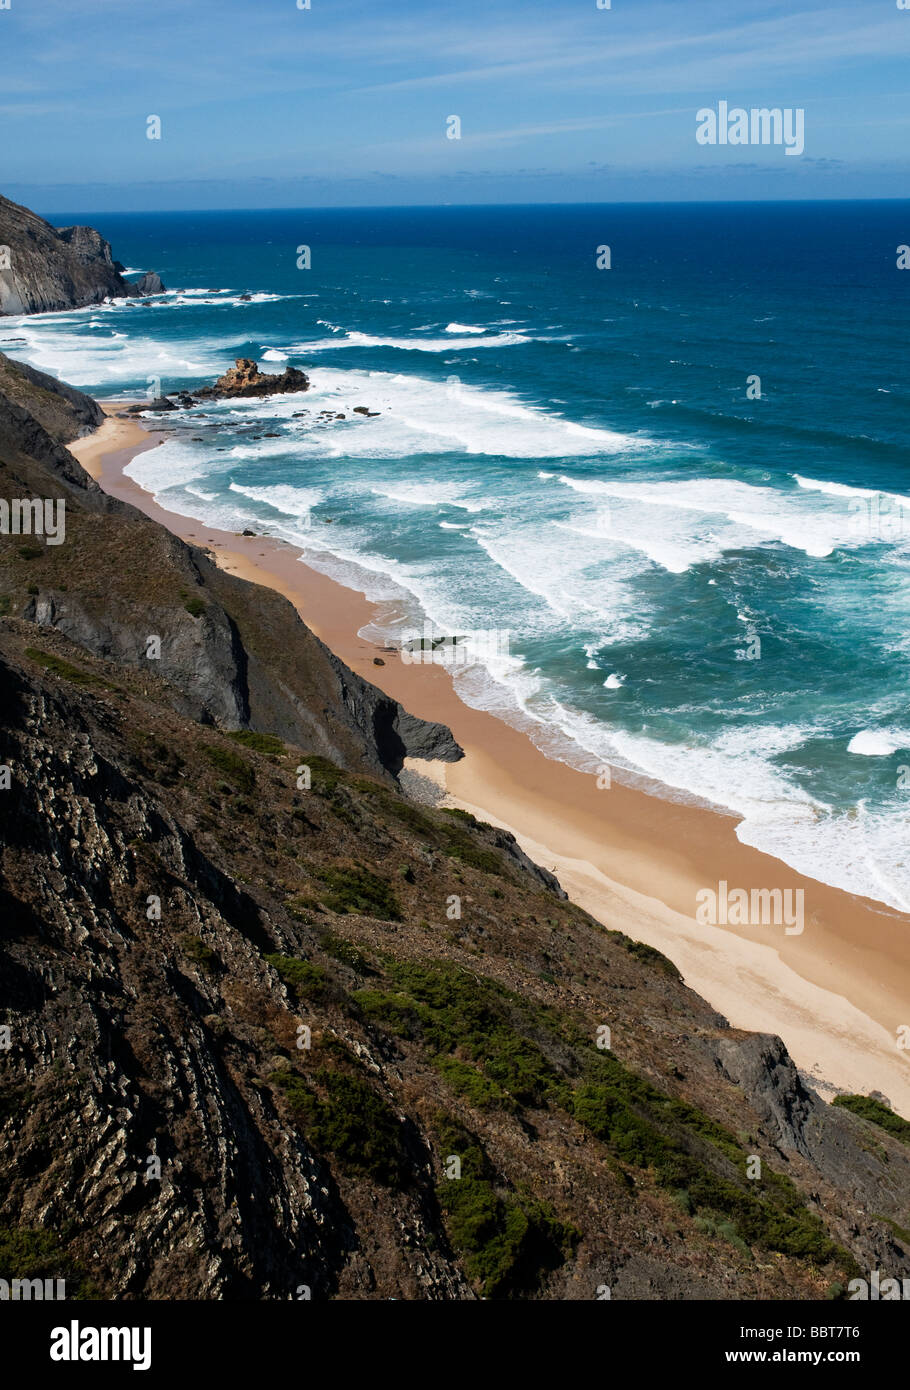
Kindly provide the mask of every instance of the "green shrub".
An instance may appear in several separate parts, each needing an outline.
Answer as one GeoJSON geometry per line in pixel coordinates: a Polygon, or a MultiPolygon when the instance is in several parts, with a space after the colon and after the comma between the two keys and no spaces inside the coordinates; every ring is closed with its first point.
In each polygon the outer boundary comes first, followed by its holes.
{"type": "Polygon", "coordinates": [[[891,1218],[878,1214],[874,1214],[873,1219],[880,1221],[887,1225],[891,1230],[906,1247],[910,1250],[910,1231],[900,1225],[891,1218]]]}
{"type": "Polygon", "coordinates": [[[244,758],[232,750],[213,745],[202,745],[200,751],[212,766],[217,771],[236,789],[249,794],[253,789],[255,784],[255,774],[252,768],[244,758]]]}
{"type": "Polygon", "coordinates": [[[360,974],[372,973],[368,957],[354,944],[342,937],[330,932],[325,932],[320,938],[320,945],[322,950],[360,974]]]}
{"type": "Polygon", "coordinates": [[[441,1180],[436,1189],[451,1243],[463,1255],[468,1275],[479,1283],[484,1298],[503,1299],[535,1289],[544,1273],[560,1266],[580,1235],[575,1228],[558,1220],[548,1206],[525,1193],[509,1189],[493,1168],[478,1138],[445,1116],[440,1125],[440,1155],[445,1162],[452,1153],[461,1159],[461,1177],[441,1180]]]}
{"type": "Polygon", "coordinates": [[[910,1144],[910,1123],[894,1112],[887,1106],[869,1096],[854,1094],[843,1094],[834,1098],[831,1104],[847,1109],[855,1115],[878,1126],[894,1137],[910,1144]]]}
{"type": "Polygon", "coordinates": [[[360,866],[335,866],[315,869],[314,874],[325,884],[328,891],[319,895],[322,903],[332,911],[339,913],[352,913],[387,920],[400,920],[401,914],[393,889],[385,880],[360,866]]]}
{"type": "Polygon", "coordinates": [[[696,1228],[706,1234],[724,1239],[735,1247],[745,1259],[751,1259],[751,1252],[746,1244],[739,1236],[734,1225],[730,1221],[718,1220],[709,1216],[695,1216],[693,1223],[696,1228]]]}
{"type": "Polygon", "coordinates": [[[324,1067],[317,1071],[314,1078],[318,1091],[312,1089],[302,1078],[291,1072],[276,1072],[269,1080],[281,1088],[308,1141],[319,1151],[333,1154],[347,1172],[368,1176],[388,1186],[401,1186],[407,1174],[400,1122],[370,1084],[360,1075],[324,1067]]]}
{"type": "Polygon", "coordinates": [[[302,754],[300,762],[310,768],[312,784],[312,789],[320,793],[326,792],[331,793],[339,784],[348,780],[348,775],[340,768],[328,759],[317,754],[302,754]]]}
{"type": "Polygon", "coordinates": [[[192,933],[187,933],[180,937],[181,948],[187,957],[206,969],[217,969],[221,964],[220,958],[215,950],[209,946],[198,936],[192,933]]]}
{"type": "Polygon", "coordinates": [[[461,808],[449,807],[443,807],[441,813],[455,818],[473,827],[477,827],[481,824],[472,814],[461,808]]]}
{"type": "Polygon", "coordinates": [[[284,982],[292,987],[299,997],[311,998],[320,996],[324,991],[326,983],[326,971],[319,965],[308,961],[278,953],[266,955],[266,960],[276,971],[284,982]]]}
{"type": "Polygon", "coordinates": [[[381,799],[382,807],[411,830],[428,840],[433,840],[438,834],[437,824],[422,810],[410,803],[387,792],[381,799]]]}
{"type": "Polygon", "coordinates": [[[434,1064],[453,1092],[465,1098],[470,1104],[479,1109],[498,1108],[513,1110],[517,1108],[511,1097],[495,1082],[485,1076],[477,1067],[450,1056],[434,1058],[434,1064]]]}
{"type": "Polygon", "coordinates": [[[193,597],[185,601],[183,606],[188,613],[195,618],[200,617],[206,611],[207,605],[203,600],[197,597],[193,597]]]}
{"type": "Polygon", "coordinates": [[[446,846],[446,853],[449,857],[485,873],[503,876],[505,871],[503,862],[499,854],[494,851],[478,847],[466,839],[457,841],[446,846]]]}
{"type": "Polygon", "coordinates": [[[107,684],[93,674],[75,666],[55,655],[36,648],[28,647],[25,652],[26,656],[43,666],[49,672],[80,686],[96,686],[103,687],[107,684]]]}
{"type": "MultiPolygon", "coordinates": [[[[746,1151],[734,1135],[693,1105],[665,1094],[610,1054],[594,1049],[588,1024],[547,1006],[531,1005],[497,983],[443,960],[418,964],[392,960],[385,966],[383,986],[353,992],[352,998],[367,1020],[419,1046],[453,1091],[478,1108],[562,1107],[608,1148],[618,1174],[634,1168],[671,1194],[682,1210],[707,1222],[744,1255],[749,1246],[810,1261],[815,1267],[837,1262],[839,1274],[852,1278],[853,1258],[831,1240],[821,1220],[808,1209],[796,1185],[764,1164],[761,1182],[746,1178],[746,1151]]],[[[504,1240],[504,1213],[485,1197],[484,1208],[504,1240]]]]}
{"type": "Polygon", "coordinates": [[[81,1301],[97,1299],[100,1295],[79,1261],[69,1255],[59,1235],[51,1230],[0,1225],[0,1278],[10,1282],[14,1279],[50,1279],[63,1278],[66,1282],[66,1298],[81,1301]]]}
{"type": "Polygon", "coordinates": [[[317,899],[310,895],[304,894],[298,894],[287,900],[285,905],[288,913],[296,919],[308,925],[312,913],[320,913],[324,910],[317,899]]]}
{"type": "Polygon", "coordinates": [[[328,803],[330,811],[343,823],[353,829],[359,829],[361,822],[342,798],[342,794],[336,791],[331,794],[328,803]]]}
{"type": "Polygon", "coordinates": [[[617,1063],[616,1059],[602,1058],[604,1081],[581,1083],[568,1103],[573,1114],[625,1164],[652,1171],[657,1184],[673,1192],[686,1191],[692,1207],[700,1216],[733,1223],[737,1236],[750,1245],[823,1264],[833,1260],[850,1261],[850,1257],[829,1238],[821,1221],[806,1209],[793,1183],[765,1168],[760,1188],[744,1178],[744,1155],[730,1134],[693,1108],[669,1100],[617,1063]],[[691,1149],[684,1136],[666,1132],[663,1126],[669,1120],[686,1127],[684,1131],[710,1143],[741,1168],[736,1180],[719,1174],[691,1149]]]}
{"type": "Polygon", "coordinates": [[[44,552],[42,546],[30,545],[26,544],[18,547],[18,553],[20,557],[26,560],[33,560],[41,557],[44,552]]]}
{"type": "Polygon", "coordinates": [[[682,979],[680,971],[663,953],[648,944],[623,937],[623,944],[628,952],[642,962],[652,965],[672,978],[682,979]]]}
{"type": "Polygon", "coordinates": [[[282,755],[285,751],[285,746],[282,740],[275,736],[245,729],[231,732],[226,736],[246,747],[265,755],[282,755]]]}
{"type": "MultiPolygon", "coordinates": [[[[522,1020],[506,992],[493,982],[444,961],[425,964],[395,963],[387,970],[394,989],[356,991],[352,997],[368,1018],[401,1035],[419,1041],[435,1058],[451,1057],[455,1054],[477,1064],[491,1086],[483,1088],[471,1080],[471,1087],[488,1102],[500,1091],[519,1104],[539,1104],[552,1091],[558,1077],[537,1043],[522,1032],[522,1020]]],[[[467,1073],[450,1066],[449,1077],[468,1085],[467,1073]]]]}

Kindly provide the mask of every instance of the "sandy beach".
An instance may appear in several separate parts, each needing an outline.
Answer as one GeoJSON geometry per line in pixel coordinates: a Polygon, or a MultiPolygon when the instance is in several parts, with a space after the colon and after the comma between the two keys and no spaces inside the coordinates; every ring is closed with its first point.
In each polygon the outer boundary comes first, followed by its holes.
{"type": "Polygon", "coordinates": [[[306,552],[272,538],[238,536],[164,510],[123,471],[137,452],[157,446],[165,436],[112,414],[98,431],[68,447],[107,492],[133,504],[189,542],[212,550],[221,566],[243,578],[275,588],[292,600],[306,624],[352,668],[421,717],[446,722],[467,754],[457,765],[418,763],[417,770],[436,779],[450,803],[471,810],[480,818],[511,829],[532,858],[555,872],[569,896],[607,926],[660,949],[680,968],[688,984],[738,1027],[780,1035],[799,1066],[828,1100],[838,1091],[883,1093],[898,1111],[910,1118],[910,1056],[898,1047],[898,1028],[910,1024],[910,917],[804,877],[780,861],[738,842],[735,817],[666,800],[618,783],[601,790],[595,778],[544,756],[526,735],[492,715],[469,708],[456,695],[450,674],[441,666],[409,664],[358,635],[374,619],[375,607],[362,595],[331,580],[305,564],[306,552]],[[787,935],[783,925],[706,925],[696,920],[697,893],[725,881],[733,889],[803,892],[804,931],[787,935]]]}

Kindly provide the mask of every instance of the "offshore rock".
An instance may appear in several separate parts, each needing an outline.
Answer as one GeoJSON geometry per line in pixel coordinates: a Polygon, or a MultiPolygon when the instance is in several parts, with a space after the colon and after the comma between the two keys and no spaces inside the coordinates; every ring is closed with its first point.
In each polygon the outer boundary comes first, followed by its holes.
{"type": "Polygon", "coordinates": [[[231,368],[211,387],[205,388],[195,393],[196,399],[213,399],[239,397],[255,397],[303,391],[309,388],[309,381],[305,373],[291,366],[279,374],[270,374],[261,372],[256,362],[251,359],[236,359],[235,367],[231,368]]]}

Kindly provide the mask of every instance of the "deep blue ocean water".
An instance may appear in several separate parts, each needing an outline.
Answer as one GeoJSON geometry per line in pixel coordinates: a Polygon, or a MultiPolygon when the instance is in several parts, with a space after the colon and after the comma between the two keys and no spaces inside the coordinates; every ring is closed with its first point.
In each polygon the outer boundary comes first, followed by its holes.
{"type": "Polygon", "coordinates": [[[812,875],[903,907],[910,906],[908,657],[910,653],[910,381],[907,368],[909,272],[897,270],[897,246],[910,241],[910,203],[526,207],[56,216],[96,224],[129,268],[159,270],[169,291],[145,306],[129,301],[69,313],[3,321],[0,347],[102,397],[201,386],[243,355],[276,372],[291,363],[312,377],[307,394],[214,406],[167,418],[176,438],[132,464],[131,473],[167,507],[236,530],[248,525],[302,544],[310,563],[384,601],[376,635],[402,640],[425,630],[465,636],[479,662],[455,668],[462,697],[529,729],[541,748],[587,769],[608,761],[624,775],[742,814],[739,835],[812,875]],[[597,247],[608,245],[612,269],[597,269],[597,247]],[[311,268],[297,268],[299,246],[310,246],[311,268]]]}

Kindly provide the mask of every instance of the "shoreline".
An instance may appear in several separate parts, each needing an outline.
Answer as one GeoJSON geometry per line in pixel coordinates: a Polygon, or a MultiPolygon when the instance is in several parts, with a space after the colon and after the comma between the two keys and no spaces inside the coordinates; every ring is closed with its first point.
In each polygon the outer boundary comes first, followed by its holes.
{"type": "Polygon", "coordinates": [[[137,454],[160,444],[168,434],[112,414],[98,430],[67,447],[106,491],[135,506],[190,543],[210,550],[223,569],[283,593],[296,607],[302,619],[345,663],[417,716],[446,723],[467,754],[459,764],[411,762],[408,767],[433,780],[448,802],[513,832],[530,857],[555,872],[570,898],[607,926],[656,947],[676,963],[688,983],[737,1028],[781,1035],[799,1068],[827,1100],[838,1091],[882,1092],[897,1111],[910,1118],[910,1056],[897,1048],[896,1030],[910,1020],[910,916],[803,876],[776,858],[737,841],[736,816],[666,800],[618,783],[600,791],[593,776],[546,757],[525,734],[491,714],[464,705],[443,666],[408,664],[358,635],[380,606],[306,565],[304,549],[270,537],[236,535],[162,508],[123,471],[137,454]],[[803,890],[806,928],[801,935],[785,935],[783,926],[702,926],[695,921],[696,893],[723,880],[733,888],[803,890]]]}

